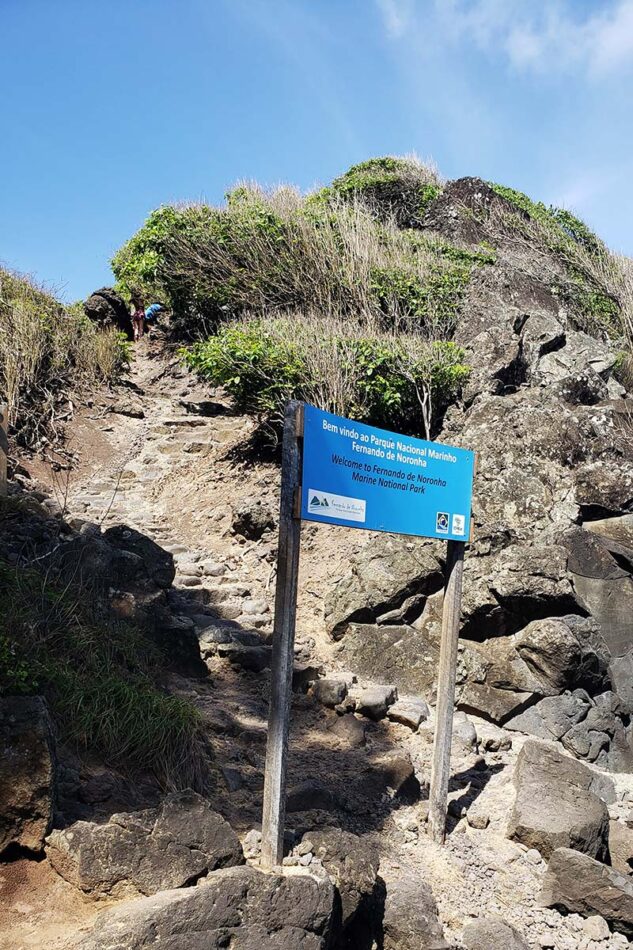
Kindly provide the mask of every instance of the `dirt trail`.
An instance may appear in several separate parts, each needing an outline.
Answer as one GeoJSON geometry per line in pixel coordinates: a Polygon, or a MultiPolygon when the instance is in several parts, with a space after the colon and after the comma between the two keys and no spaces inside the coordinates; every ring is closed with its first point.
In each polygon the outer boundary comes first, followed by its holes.
{"type": "MultiPolygon", "coordinates": [[[[70,448],[79,453],[78,464],[68,479],[56,477],[52,488],[71,516],[102,524],[124,523],[142,532],[173,553],[178,567],[171,608],[199,631],[208,623],[222,634],[222,622],[238,647],[244,634],[267,643],[271,633],[276,538],[272,530],[256,541],[246,541],[232,531],[233,512],[243,501],[259,498],[277,508],[279,470],[273,462],[257,462],[239,455],[253,431],[252,420],[233,414],[226,400],[195,382],[160,340],[145,340],[137,349],[126,385],[81,412],[73,427],[70,448]]],[[[514,735],[512,750],[488,754],[486,773],[468,739],[454,741],[452,796],[459,799],[446,849],[430,842],[424,831],[433,719],[415,733],[398,723],[365,721],[362,744],[332,732],[340,717],[303,694],[294,700],[289,772],[289,787],[307,781],[321,783],[333,797],[335,813],[310,812],[310,822],[336,823],[376,840],[382,852],[382,872],[388,887],[402,878],[428,881],[434,891],[447,937],[457,945],[463,925],[480,914],[496,914],[516,924],[533,946],[580,947],[561,915],[535,906],[545,865],[505,838],[505,827],[512,800],[511,770],[523,740],[514,735]],[[397,800],[384,776],[385,756],[409,757],[422,788],[421,800],[411,804],[397,800]],[[458,820],[462,801],[474,801],[482,816],[481,831],[458,820]]],[[[206,719],[217,766],[214,804],[241,834],[259,823],[265,749],[268,682],[266,673],[246,670],[218,654],[209,656],[210,680],[197,682],[174,676],[171,687],[196,702],[206,719]]],[[[336,670],[337,649],[324,632],[323,601],[328,586],[346,570],[352,553],[372,538],[364,533],[304,525],[297,637],[299,659],[336,670]]],[[[43,869],[14,894],[12,908],[55,901],[28,931],[1,928],[0,947],[57,949],[74,946],[72,931],[89,923],[96,907],[43,869]]],[[[287,824],[298,831],[310,829],[305,817],[291,812],[287,824]]],[[[500,733],[481,721],[476,723],[480,738],[500,733]]]]}

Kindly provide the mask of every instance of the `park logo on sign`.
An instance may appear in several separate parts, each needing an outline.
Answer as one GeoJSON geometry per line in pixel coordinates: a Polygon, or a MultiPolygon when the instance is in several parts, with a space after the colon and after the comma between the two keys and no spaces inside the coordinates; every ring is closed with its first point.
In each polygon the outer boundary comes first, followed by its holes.
{"type": "Polygon", "coordinates": [[[366,513],[366,502],[363,500],[312,489],[308,489],[308,510],[311,514],[351,521],[364,522],[366,513]]]}
{"type": "Polygon", "coordinates": [[[462,514],[454,514],[452,517],[452,533],[455,535],[465,535],[465,516],[462,514]]]}
{"type": "Polygon", "coordinates": [[[449,527],[449,514],[444,512],[438,512],[436,515],[436,529],[438,533],[448,533],[449,527]]]}

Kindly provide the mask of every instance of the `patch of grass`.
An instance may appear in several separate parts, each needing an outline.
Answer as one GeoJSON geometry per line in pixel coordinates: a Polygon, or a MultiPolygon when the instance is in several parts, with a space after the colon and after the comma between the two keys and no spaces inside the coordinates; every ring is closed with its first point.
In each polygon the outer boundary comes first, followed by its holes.
{"type": "Polygon", "coordinates": [[[441,183],[436,170],[413,157],[397,157],[388,156],[371,159],[353,166],[343,175],[335,179],[327,192],[320,193],[319,200],[327,200],[332,196],[359,199],[379,218],[384,220],[393,219],[399,227],[416,227],[421,225],[428,206],[441,192],[441,183]]]}
{"type": "Polygon", "coordinates": [[[11,429],[22,444],[34,445],[41,436],[54,434],[60,403],[70,393],[79,393],[97,385],[110,382],[120,373],[127,361],[127,351],[121,335],[112,329],[99,330],[86,317],[81,306],[65,306],[26,278],[0,268],[0,391],[7,400],[11,429]]]}
{"type": "Polygon", "coordinates": [[[567,210],[552,206],[548,206],[541,202],[535,202],[525,194],[512,188],[494,183],[489,183],[494,192],[505,198],[513,205],[531,218],[551,227],[560,234],[573,241],[591,253],[598,254],[604,250],[604,244],[589,228],[583,221],[567,210]]]}
{"type": "Polygon", "coordinates": [[[209,382],[226,387],[239,410],[255,414],[278,424],[282,418],[284,405],[291,398],[302,399],[339,414],[407,433],[428,435],[448,404],[456,398],[469,371],[463,362],[464,352],[453,343],[441,341],[430,343],[415,335],[369,332],[366,328],[297,314],[292,317],[257,318],[221,328],[217,335],[182,352],[187,363],[209,382]]]}
{"type": "Polygon", "coordinates": [[[183,699],[167,694],[156,684],[162,656],[134,623],[103,619],[85,592],[59,586],[34,569],[14,567],[0,561],[0,596],[4,605],[0,618],[0,694],[41,694],[47,697],[61,737],[79,748],[96,750],[113,763],[127,764],[140,769],[151,770],[166,787],[204,787],[207,781],[201,724],[197,710],[183,699]]]}
{"type": "Polygon", "coordinates": [[[145,280],[144,292],[168,298],[178,328],[195,337],[215,330],[220,323],[247,314],[320,309],[324,315],[378,320],[398,326],[404,317],[413,316],[431,338],[441,336],[453,325],[469,273],[466,265],[480,266],[487,256],[455,248],[452,257],[448,245],[421,237],[417,242],[390,219],[378,221],[363,199],[333,194],[327,203],[316,203],[285,187],[269,193],[251,185],[243,185],[229,192],[225,209],[197,206],[158,210],[117,255],[112,264],[123,289],[145,280]]]}

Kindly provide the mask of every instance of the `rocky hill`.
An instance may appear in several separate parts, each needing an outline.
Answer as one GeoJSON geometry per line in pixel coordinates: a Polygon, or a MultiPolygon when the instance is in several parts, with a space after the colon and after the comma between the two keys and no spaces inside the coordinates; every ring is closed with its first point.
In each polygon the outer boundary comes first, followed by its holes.
{"type": "MultiPolygon", "coordinates": [[[[249,186],[232,191],[226,207],[161,208],[114,258],[119,294],[138,292],[167,304],[171,326],[137,346],[129,373],[112,389],[96,390],[67,426],[65,452],[73,468],[55,473],[40,458],[22,454],[2,516],[2,583],[14,609],[3,631],[1,820],[4,855],[0,946],[78,948],[179,947],[361,948],[626,947],[633,932],[633,451],[629,361],[633,299],[630,264],[615,257],[575,216],[474,178],[448,182],[411,160],[384,159],[362,164],[308,199],[286,189],[270,194],[249,186]],[[280,408],[290,394],[370,422],[477,450],[475,530],[466,558],[448,844],[439,848],[425,835],[445,550],[435,542],[304,524],[289,782],[287,858],[274,876],[259,870],[259,833],[269,676],[279,472],[275,444],[280,408]],[[73,591],[72,605],[52,612],[66,590],[73,591]],[[49,604],[33,621],[33,602],[49,604]]],[[[107,321],[114,296],[101,294],[100,322],[107,321]]]]}

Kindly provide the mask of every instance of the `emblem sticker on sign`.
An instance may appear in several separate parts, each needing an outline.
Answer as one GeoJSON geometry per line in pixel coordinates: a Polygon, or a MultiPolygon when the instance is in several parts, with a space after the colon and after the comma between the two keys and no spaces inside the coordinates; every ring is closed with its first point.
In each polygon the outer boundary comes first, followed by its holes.
{"type": "Polygon", "coordinates": [[[364,500],[339,495],[312,489],[308,489],[308,496],[309,500],[308,509],[312,514],[320,514],[332,517],[337,517],[343,520],[361,522],[365,522],[365,511],[366,505],[364,500]]]}
{"type": "Polygon", "coordinates": [[[305,405],[301,513],[303,519],[367,529],[454,540],[465,540],[469,532],[474,459],[472,451],[402,435],[362,424],[305,405]]]}

